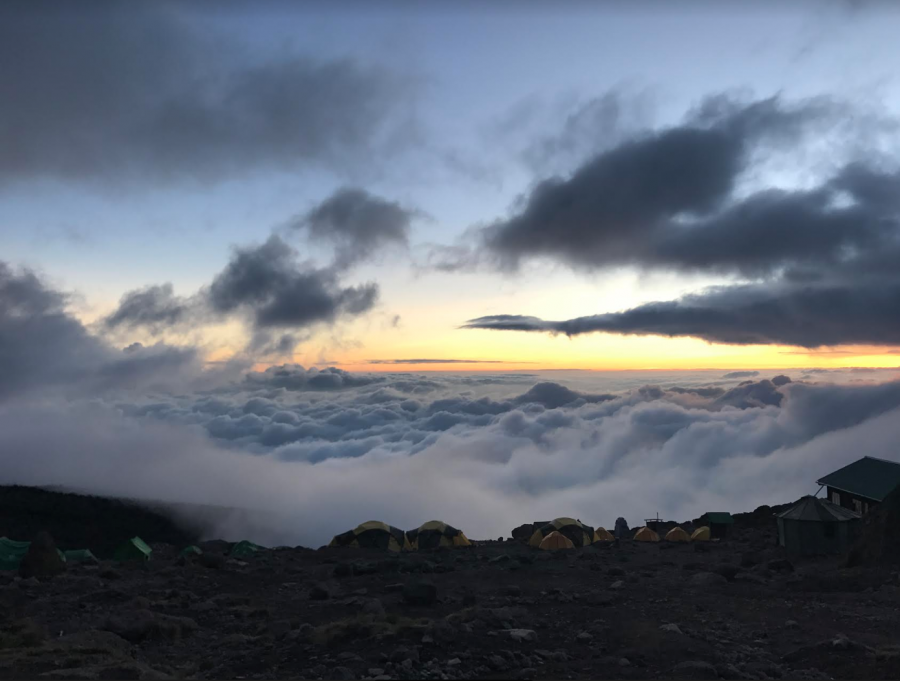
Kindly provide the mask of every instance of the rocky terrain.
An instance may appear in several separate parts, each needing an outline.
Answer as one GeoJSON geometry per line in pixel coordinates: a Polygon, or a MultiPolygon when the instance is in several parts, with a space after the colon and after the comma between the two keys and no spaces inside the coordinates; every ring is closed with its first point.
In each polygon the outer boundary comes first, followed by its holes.
{"type": "Polygon", "coordinates": [[[202,543],[203,555],[180,556],[181,545],[154,542],[152,559],[145,563],[58,564],[55,550],[45,537],[34,543],[24,577],[13,571],[0,572],[0,678],[102,679],[207,678],[263,679],[293,677],[321,679],[617,678],[752,679],[900,678],[900,579],[890,565],[867,563],[843,569],[841,557],[792,563],[778,550],[771,508],[739,516],[732,539],[718,543],[676,544],[624,541],[553,553],[536,550],[516,541],[476,542],[475,547],[400,554],[356,549],[274,548],[237,559],[229,556],[231,545],[220,541],[202,543]]]}

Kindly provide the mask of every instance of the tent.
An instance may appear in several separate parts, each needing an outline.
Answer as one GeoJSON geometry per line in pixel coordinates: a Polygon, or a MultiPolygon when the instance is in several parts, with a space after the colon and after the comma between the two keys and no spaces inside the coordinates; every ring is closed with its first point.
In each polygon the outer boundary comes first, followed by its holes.
{"type": "Polygon", "coordinates": [[[660,541],[659,535],[655,532],[647,527],[641,527],[636,533],[633,538],[636,541],[652,542],[656,542],[660,541]]]}
{"type": "Polygon", "coordinates": [[[70,564],[83,563],[97,563],[99,562],[96,556],[88,549],[82,549],[78,550],[68,550],[64,552],[65,561],[70,564]]]}
{"type": "Polygon", "coordinates": [[[135,536],[124,543],[116,550],[114,556],[115,560],[120,561],[138,560],[143,561],[149,560],[152,550],[140,537],[135,536]]]}
{"type": "Polygon", "coordinates": [[[201,555],[203,552],[198,546],[194,545],[189,545],[180,551],[179,556],[194,556],[201,555]]]}
{"type": "Polygon", "coordinates": [[[557,531],[553,531],[543,538],[538,547],[540,550],[555,550],[574,549],[575,545],[569,538],[557,531]]]}
{"type": "Polygon", "coordinates": [[[471,543],[462,531],[441,521],[433,520],[425,523],[416,529],[406,532],[406,536],[409,542],[411,549],[416,550],[431,549],[439,547],[460,547],[471,546],[471,543]]]}
{"type": "Polygon", "coordinates": [[[789,509],[777,515],[779,543],[791,555],[809,555],[841,553],[849,550],[856,538],[859,527],[860,515],[843,507],[826,500],[810,496],[805,496],[789,509]]]}
{"type": "Polygon", "coordinates": [[[672,542],[691,542],[691,537],[687,533],[687,532],[680,527],[674,527],[665,536],[665,541],[672,542]]]}
{"type": "Polygon", "coordinates": [[[12,540],[5,537],[0,537],[0,570],[17,570],[22,559],[27,552],[31,542],[24,542],[12,540]]]}
{"type": "Polygon", "coordinates": [[[535,547],[539,547],[544,538],[553,532],[558,532],[572,541],[574,545],[578,547],[590,545],[593,541],[594,535],[594,531],[592,527],[582,524],[579,520],[563,517],[554,520],[536,530],[529,541],[529,545],[535,547]]]}
{"type": "Polygon", "coordinates": [[[230,556],[238,558],[251,556],[264,547],[251,542],[247,540],[242,540],[234,545],[229,553],[230,556]]]}
{"type": "Polygon", "coordinates": [[[709,541],[711,537],[710,528],[707,526],[703,526],[696,529],[691,536],[691,541],[709,541]]]}
{"type": "Polygon", "coordinates": [[[710,527],[711,538],[722,539],[727,538],[734,523],[734,519],[729,512],[706,512],[700,519],[710,527]]]}
{"type": "Polygon", "coordinates": [[[368,521],[347,532],[335,536],[328,546],[333,547],[371,548],[394,551],[411,550],[410,543],[405,533],[400,529],[379,521],[368,521]]]}
{"type": "Polygon", "coordinates": [[[602,527],[599,527],[595,530],[593,540],[594,542],[603,541],[613,541],[616,539],[612,534],[602,527]]]}

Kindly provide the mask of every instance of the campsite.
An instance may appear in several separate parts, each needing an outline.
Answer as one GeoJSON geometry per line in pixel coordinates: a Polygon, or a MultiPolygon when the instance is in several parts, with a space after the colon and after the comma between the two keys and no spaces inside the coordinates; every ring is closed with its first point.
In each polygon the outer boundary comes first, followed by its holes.
{"type": "MultiPolygon", "coordinates": [[[[726,539],[711,538],[706,515],[667,529],[668,523],[629,529],[626,539],[569,517],[523,525],[503,539],[480,540],[445,522],[430,520],[409,531],[375,521],[364,522],[320,548],[260,546],[248,541],[203,540],[140,511],[129,518],[161,536],[128,537],[123,527],[111,527],[94,555],[61,551],[45,533],[37,536],[30,576],[8,569],[0,571],[0,678],[102,679],[107,678],[172,678],[455,679],[486,678],[887,679],[900,677],[900,648],[893,633],[900,627],[900,578],[896,537],[890,522],[898,513],[900,498],[896,493],[858,523],[859,544],[849,567],[847,554],[824,551],[788,556],[778,529],[823,508],[844,517],[828,500],[807,498],[732,516],[726,539]]],[[[13,487],[17,500],[52,500],[55,508],[107,505],[109,500],[13,487]]],[[[55,523],[60,540],[76,533],[67,516],[55,523]]],[[[14,510],[6,507],[4,532],[15,524],[14,510]]],[[[128,518],[129,506],[121,506],[117,524],[128,518]]],[[[28,556],[30,543],[9,546],[28,556]]],[[[624,523],[606,522],[620,535],[624,523]]]]}

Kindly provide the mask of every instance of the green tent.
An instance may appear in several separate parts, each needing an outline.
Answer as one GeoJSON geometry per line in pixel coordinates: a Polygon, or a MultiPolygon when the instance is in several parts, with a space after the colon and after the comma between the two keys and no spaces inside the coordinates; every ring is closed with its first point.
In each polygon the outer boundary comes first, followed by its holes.
{"type": "MultiPolygon", "coordinates": [[[[0,570],[17,570],[22,560],[28,552],[31,542],[11,540],[5,537],[0,537],[0,570]]],[[[63,562],[66,562],[67,556],[57,548],[57,552],[63,562]]]]}
{"type": "Polygon", "coordinates": [[[116,550],[114,556],[117,561],[139,560],[144,561],[148,560],[153,550],[139,537],[135,536],[127,541],[116,550]]]}
{"type": "Polygon", "coordinates": [[[0,570],[17,570],[22,559],[27,552],[31,542],[25,542],[15,541],[4,537],[0,537],[0,570]]]}
{"type": "Polygon", "coordinates": [[[189,556],[200,555],[204,552],[196,545],[191,545],[184,548],[180,553],[181,556],[189,556]]]}
{"type": "Polygon", "coordinates": [[[88,549],[81,549],[79,550],[69,550],[64,552],[64,556],[67,563],[85,563],[83,562],[95,563],[99,562],[96,556],[88,549]]]}
{"type": "Polygon", "coordinates": [[[234,557],[244,557],[251,556],[264,547],[255,544],[247,540],[243,540],[234,545],[231,550],[230,555],[234,557]]]}

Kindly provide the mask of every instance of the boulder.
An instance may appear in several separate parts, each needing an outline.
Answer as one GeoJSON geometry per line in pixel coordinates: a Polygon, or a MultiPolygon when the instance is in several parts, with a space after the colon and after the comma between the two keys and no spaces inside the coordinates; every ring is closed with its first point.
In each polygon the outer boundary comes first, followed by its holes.
{"type": "Polygon", "coordinates": [[[407,604],[414,605],[433,605],[437,600],[437,588],[434,583],[426,581],[409,581],[402,587],[402,595],[403,599],[407,604]]]}
{"type": "Polygon", "coordinates": [[[64,572],[66,568],[66,563],[60,555],[53,539],[47,532],[43,531],[38,533],[30,545],[19,566],[19,575],[24,579],[34,578],[47,579],[64,572]]]}
{"type": "Polygon", "coordinates": [[[527,543],[530,538],[533,534],[535,530],[533,524],[530,523],[521,525],[513,529],[511,534],[513,539],[519,541],[527,543]]]}
{"type": "Polygon", "coordinates": [[[100,629],[111,632],[132,643],[136,643],[145,640],[178,640],[198,629],[196,622],[189,618],[172,616],[154,613],[148,610],[132,610],[109,616],[100,629]]]}

